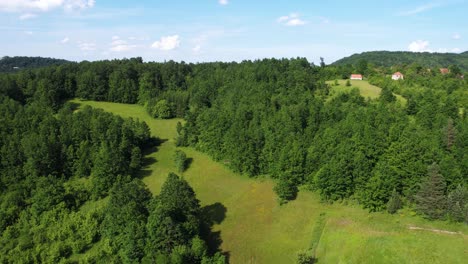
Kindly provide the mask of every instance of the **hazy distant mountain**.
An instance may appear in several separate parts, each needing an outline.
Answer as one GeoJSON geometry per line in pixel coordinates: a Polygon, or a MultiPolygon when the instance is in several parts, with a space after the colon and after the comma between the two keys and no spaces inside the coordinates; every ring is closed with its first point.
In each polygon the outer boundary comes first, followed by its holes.
{"type": "Polygon", "coordinates": [[[68,63],[70,63],[70,61],[59,59],[39,57],[30,57],[22,56],[10,57],[6,56],[0,59],[0,72],[12,72],[24,69],[43,67],[54,65],[58,65],[68,63]]]}
{"type": "Polygon", "coordinates": [[[451,65],[456,65],[465,71],[468,71],[468,51],[460,54],[452,53],[432,53],[426,52],[422,53],[408,52],[404,52],[376,51],[371,52],[365,52],[360,54],[356,54],[339,60],[333,63],[333,65],[344,65],[349,64],[356,65],[361,60],[367,60],[367,62],[372,63],[378,66],[383,66],[387,67],[395,65],[417,63],[423,66],[432,68],[433,67],[447,67],[451,65]]]}

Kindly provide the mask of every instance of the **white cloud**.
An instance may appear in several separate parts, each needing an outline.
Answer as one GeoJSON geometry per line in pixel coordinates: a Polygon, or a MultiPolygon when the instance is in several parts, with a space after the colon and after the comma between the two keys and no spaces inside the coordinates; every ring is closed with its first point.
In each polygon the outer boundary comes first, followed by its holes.
{"type": "Polygon", "coordinates": [[[442,3],[438,2],[433,2],[435,3],[430,3],[423,5],[417,7],[411,10],[405,11],[398,14],[400,16],[410,16],[418,14],[423,12],[428,11],[434,8],[443,6],[442,5],[442,3]]]}
{"type": "Polygon", "coordinates": [[[133,45],[126,43],[128,42],[119,38],[121,37],[117,36],[113,36],[112,39],[110,51],[113,52],[124,52],[129,51],[137,47],[137,45],[133,45]]]}
{"type": "Polygon", "coordinates": [[[167,36],[163,37],[162,36],[160,40],[154,42],[151,47],[157,49],[168,51],[168,50],[172,50],[180,46],[180,40],[178,35],[173,35],[171,36],[167,36]]]}
{"type": "Polygon", "coordinates": [[[78,42],[78,48],[83,51],[92,51],[96,50],[96,44],[91,42],[78,42]]]}
{"type": "Polygon", "coordinates": [[[409,44],[408,49],[409,51],[414,52],[433,52],[429,49],[428,48],[430,43],[428,42],[430,41],[416,40],[409,44]]]}
{"type": "Polygon", "coordinates": [[[62,42],[60,43],[65,44],[69,42],[69,39],[70,38],[66,37],[60,41],[62,42]]]}
{"type": "Polygon", "coordinates": [[[24,33],[28,35],[33,35],[33,32],[31,31],[25,31],[24,33]]]}
{"type": "Polygon", "coordinates": [[[122,45],[116,45],[111,47],[110,50],[110,51],[117,52],[122,52],[129,51],[137,47],[136,45],[120,44],[122,45]]]}
{"type": "Polygon", "coordinates": [[[288,20],[289,20],[289,16],[283,16],[279,17],[277,21],[280,23],[284,22],[288,20]]]}
{"type": "Polygon", "coordinates": [[[25,20],[33,18],[34,18],[38,15],[31,13],[24,13],[26,14],[22,14],[19,18],[21,20],[25,20]]]}
{"type": "Polygon", "coordinates": [[[127,43],[126,41],[120,39],[116,39],[112,41],[111,44],[112,46],[123,45],[127,43]]]}
{"type": "Polygon", "coordinates": [[[306,22],[298,18],[293,18],[295,19],[292,19],[286,22],[286,25],[289,26],[297,26],[306,24],[306,22]]]}
{"type": "Polygon", "coordinates": [[[220,0],[217,2],[221,5],[228,5],[229,3],[229,1],[227,0],[220,0]]]}
{"type": "Polygon", "coordinates": [[[455,33],[452,37],[452,39],[457,40],[461,39],[461,35],[457,33],[455,33]]]}
{"type": "Polygon", "coordinates": [[[289,26],[298,26],[305,25],[307,22],[301,19],[299,14],[295,13],[293,13],[287,16],[282,16],[277,19],[277,22],[284,25],[289,26]]]}
{"type": "Polygon", "coordinates": [[[456,53],[460,53],[461,51],[461,49],[459,48],[453,48],[451,51],[451,52],[456,53]]]}
{"type": "Polygon", "coordinates": [[[95,5],[95,0],[0,0],[0,11],[11,12],[16,12],[39,11],[46,12],[60,7],[66,10],[71,10],[91,8],[95,5]]]}
{"type": "Polygon", "coordinates": [[[80,10],[94,7],[95,3],[95,0],[66,0],[68,1],[64,1],[64,9],[69,11],[74,10],[80,10]]]}

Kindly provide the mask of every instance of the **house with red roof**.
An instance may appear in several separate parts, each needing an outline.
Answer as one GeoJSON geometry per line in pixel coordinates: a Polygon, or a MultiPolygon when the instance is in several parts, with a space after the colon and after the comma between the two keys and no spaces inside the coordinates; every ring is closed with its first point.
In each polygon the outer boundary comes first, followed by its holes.
{"type": "Polygon", "coordinates": [[[447,68],[440,68],[440,73],[444,75],[450,73],[450,70],[447,68]]]}
{"type": "Polygon", "coordinates": [[[360,74],[351,74],[350,79],[351,80],[363,80],[363,76],[360,74]]]}
{"type": "Polygon", "coordinates": [[[400,80],[404,79],[404,75],[400,72],[397,72],[392,75],[392,80],[398,80],[402,79],[400,80]]]}

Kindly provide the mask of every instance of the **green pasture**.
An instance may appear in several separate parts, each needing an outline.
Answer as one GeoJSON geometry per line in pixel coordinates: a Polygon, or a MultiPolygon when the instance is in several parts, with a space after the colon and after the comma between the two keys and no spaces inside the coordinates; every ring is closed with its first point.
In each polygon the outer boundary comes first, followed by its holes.
{"type": "MultiPolygon", "coordinates": [[[[351,86],[346,86],[347,80],[338,80],[338,84],[339,85],[335,86],[335,81],[326,81],[331,87],[331,96],[344,92],[347,92],[354,88],[359,88],[361,96],[365,98],[369,98],[374,99],[379,97],[381,92],[381,88],[373,85],[369,84],[369,82],[364,80],[361,81],[357,80],[350,80],[351,86]]],[[[401,103],[405,104],[407,100],[400,95],[394,94],[401,103]]]]}

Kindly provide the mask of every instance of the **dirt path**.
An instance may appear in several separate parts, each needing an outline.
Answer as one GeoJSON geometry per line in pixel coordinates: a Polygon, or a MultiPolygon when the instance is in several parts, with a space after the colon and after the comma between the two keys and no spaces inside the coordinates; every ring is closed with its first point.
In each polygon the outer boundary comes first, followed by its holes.
{"type": "Polygon", "coordinates": [[[453,235],[460,235],[464,236],[464,234],[460,232],[456,232],[444,230],[434,229],[424,228],[413,226],[409,226],[408,229],[413,230],[421,230],[433,232],[438,233],[448,234],[453,235]]]}

